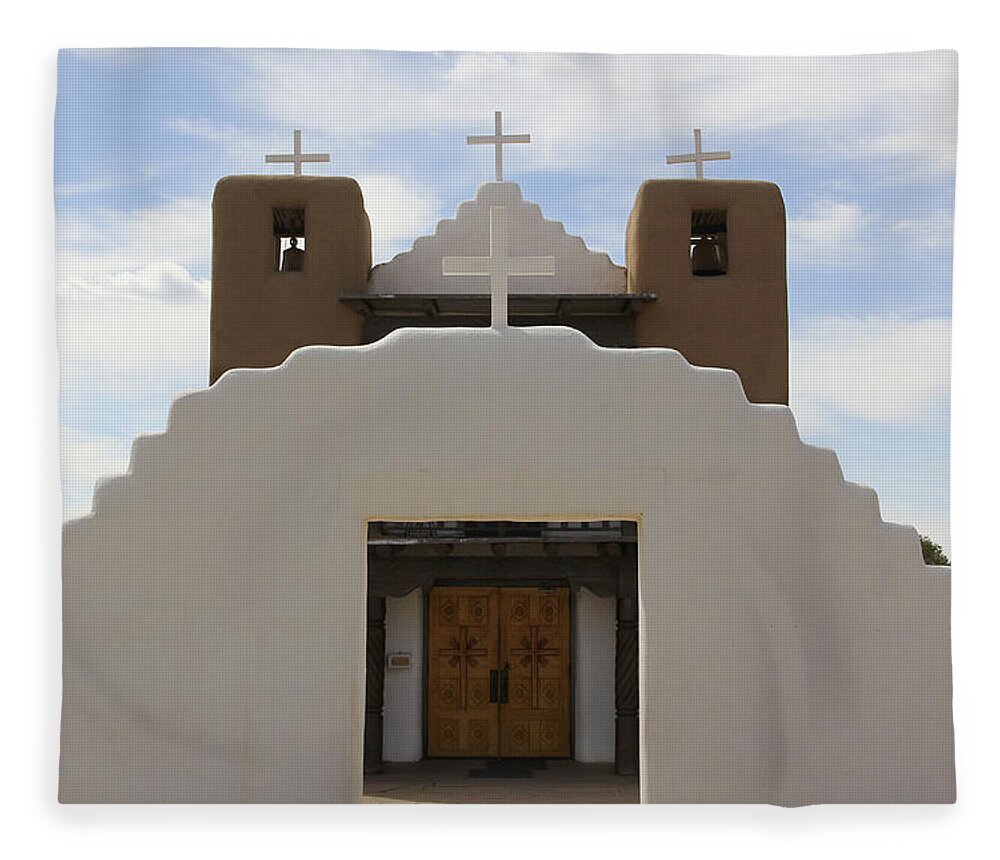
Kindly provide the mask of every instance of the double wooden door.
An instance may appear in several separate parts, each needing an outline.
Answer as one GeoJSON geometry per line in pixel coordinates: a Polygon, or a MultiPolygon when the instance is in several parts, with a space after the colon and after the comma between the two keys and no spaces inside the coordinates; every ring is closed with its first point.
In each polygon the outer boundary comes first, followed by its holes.
{"type": "Polygon", "coordinates": [[[438,587],[431,589],[428,643],[428,755],[434,757],[568,757],[571,751],[570,714],[569,588],[518,588],[438,587]]]}

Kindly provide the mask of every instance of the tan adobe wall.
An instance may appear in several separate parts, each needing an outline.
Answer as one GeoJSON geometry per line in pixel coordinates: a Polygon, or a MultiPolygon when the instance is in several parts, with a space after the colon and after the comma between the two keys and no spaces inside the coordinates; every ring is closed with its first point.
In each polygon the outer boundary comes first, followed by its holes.
{"type": "Polygon", "coordinates": [[[360,343],[362,318],[337,299],[343,294],[364,292],[371,266],[371,230],[359,185],[352,178],[315,176],[229,176],[217,182],[213,203],[212,289],[210,383],[232,367],[268,367],[280,365],[294,349],[308,345],[354,345],[360,343]],[[273,217],[274,208],[301,208],[305,210],[305,263],[303,272],[275,272],[273,217]]]}
{"type": "Polygon", "coordinates": [[[739,374],[748,398],[754,402],[788,404],[788,332],[784,203],[779,188],[773,183],[750,181],[682,180],[649,180],[640,187],[627,225],[626,248],[629,292],[657,294],[658,300],[643,309],[636,319],[636,345],[677,348],[693,365],[733,369],[739,374]],[[689,247],[692,209],[724,209],[727,213],[728,273],[717,277],[698,277],[692,274],[689,247]]]}

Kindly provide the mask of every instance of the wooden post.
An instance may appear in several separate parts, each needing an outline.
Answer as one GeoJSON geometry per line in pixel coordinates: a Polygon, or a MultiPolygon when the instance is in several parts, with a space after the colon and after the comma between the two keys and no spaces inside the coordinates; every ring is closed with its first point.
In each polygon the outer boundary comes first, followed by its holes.
{"type": "Polygon", "coordinates": [[[382,768],[384,687],[385,663],[385,628],[386,598],[369,594],[367,601],[366,678],[366,698],[364,736],[364,773],[369,774],[381,773],[382,768]]]}
{"type": "Polygon", "coordinates": [[[615,754],[616,774],[637,775],[639,766],[638,609],[637,582],[637,559],[634,546],[625,546],[618,577],[615,679],[615,754]]]}

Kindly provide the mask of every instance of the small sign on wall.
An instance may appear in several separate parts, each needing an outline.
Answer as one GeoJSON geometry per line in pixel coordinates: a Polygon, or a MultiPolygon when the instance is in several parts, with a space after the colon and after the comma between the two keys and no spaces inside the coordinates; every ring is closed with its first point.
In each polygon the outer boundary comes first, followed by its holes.
{"type": "Polygon", "coordinates": [[[392,653],[387,655],[387,668],[392,669],[409,669],[413,665],[410,653],[403,653],[392,653]]]}

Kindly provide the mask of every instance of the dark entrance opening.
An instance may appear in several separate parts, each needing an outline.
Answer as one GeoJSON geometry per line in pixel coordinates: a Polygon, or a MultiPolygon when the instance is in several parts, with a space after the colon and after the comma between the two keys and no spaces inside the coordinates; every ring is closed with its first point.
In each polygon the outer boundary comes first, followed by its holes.
{"type": "MultiPolygon", "coordinates": [[[[615,598],[614,665],[614,773],[621,775],[637,775],[639,738],[637,528],[635,521],[608,520],[581,522],[458,521],[371,522],[368,530],[366,692],[364,763],[366,775],[382,772],[386,660],[405,664],[409,655],[386,654],[386,597],[401,598],[420,587],[424,596],[423,657],[427,651],[432,611],[454,626],[443,631],[455,669],[442,696],[481,699],[484,707],[500,699],[518,673],[509,671],[512,656],[523,666],[522,679],[538,669],[554,642],[537,641],[554,630],[563,601],[583,587],[599,597],[615,598]],[[484,646],[478,626],[488,627],[493,612],[525,613],[522,627],[505,627],[498,647],[484,646]],[[490,594],[497,594],[496,610],[491,608],[490,594]]],[[[428,672],[423,672],[423,712],[412,717],[422,721],[423,755],[442,746],[441,724],[428,727],[428,672]]],[[[521,688],[516,695],[544,701],[559,682],[521,688]]],[[[463,739],[472,730],[474,743],[483,730],[461,725],[463,739]]],[[[523,755],[538,756],[540,746],[524,747],[523,755]]],[[[507,734],[508,753],[519,738],[507,734]]],[[[493,758],[491,746],[483,759],[493,758]]]]}

